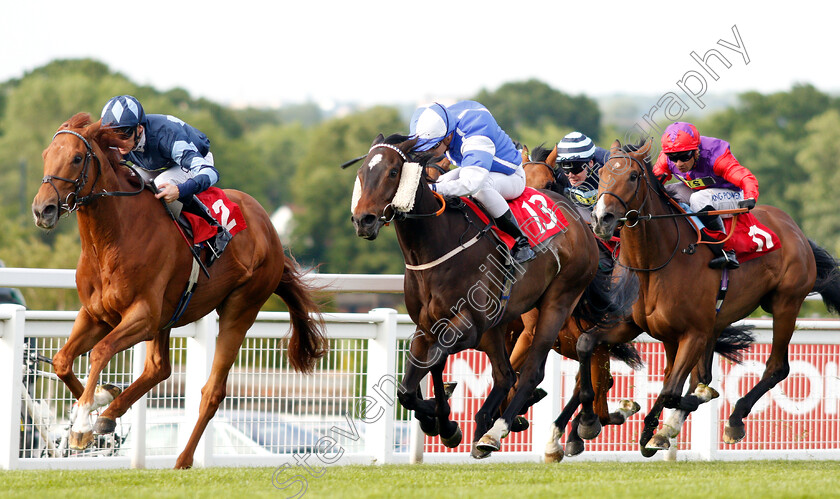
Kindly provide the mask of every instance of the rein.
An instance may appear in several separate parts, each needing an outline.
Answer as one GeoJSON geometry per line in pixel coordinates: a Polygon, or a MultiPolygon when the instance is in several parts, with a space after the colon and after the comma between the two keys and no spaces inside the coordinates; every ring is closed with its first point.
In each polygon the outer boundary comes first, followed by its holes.
{"type": "MultiPolygon", "coordinates": [[[[138,191],[120,191],[110,192],[103,190],[97,193],[93,192],[101,174],[101,163],[87,139],[77,132],[70,130],[60,130],[54,135],[52,141],[60,134],[70,134],[79,138],[86,147],[86,151],[83,165],[80,174],[75,180],[53,175],[46,175],[42,180],[42,184],[47,183],[54,189],[58,202],[59,208],[69,214],[88,204],[92,203],[97,197],[112,196],[132,196],[140,194],[144,188],[142,183],[138,191]],[[91,193],[86,196],[80,196],[81,191],[88,182],[88,170],[92,158],[96,161],[97,174],[91,187],[91,193]],[[68,194],[63,202],[56,186],[52,180],[59,180],[73,184],[75,190],[68,194]],[[73,206],[69,205],[71,195],[73,199],[73,206]]],[[[132,170],[134,175],[139,176],[134,168],[126,164],[125,166],[132,170]]]]}

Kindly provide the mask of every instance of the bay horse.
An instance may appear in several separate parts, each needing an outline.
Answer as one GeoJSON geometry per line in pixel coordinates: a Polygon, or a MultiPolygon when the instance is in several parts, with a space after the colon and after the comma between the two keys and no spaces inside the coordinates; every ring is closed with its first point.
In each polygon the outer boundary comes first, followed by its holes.
{"type": "Polygon", "coordinates": [[[397,395],[402,406],[413,411],[426,435],[440,435],[445,446],[456,447],[463,437],[457,424],[449,419],[450,410],[445,394],[442,375],[448,356],[471,347],[487,353],[492,367],[493,387],[477,414],[472,456],[480,459],[501,448],[500,439],[508,433],[513,420],[544,376],[544,362],[561,326],[572,312],[599,325],[611,314],[621,314],[634,299],[632,278],[612,290],[625,290],[607,297],[604,290],[590,287],[597,268],[596,239],[590,230],[570,213],[573,207],[556,194],[548,193],[556,209],[569,219],[569,227],[535,248],[538,257],[522,265],[513,264],[505,271],[503,262],[509,257],[508,249],[487,234],[485,225],[471,210],[454,208],[463,203],[446,203],[431,190],[421,167],[409,161],[416,139],[394,134],[386,139],[380,134],[375,140],[357,173],[351,218],[358,236],[373,241],[386,223],[393,222],[406,264],[404,288],[407,311],[418,328],[410,344],[405,374],[397,395]],[[505,325],[534,306],[541,310],[534,341],[518,380],[511,367],[505,347],[505,325]],[[422,400],[419,389],[421,380],[431,371],[435,400],[422,400]],[[499,419],[494,418],[513,387],[514,395],[499,419]],[[507,274],[511,287],[507,296],[502,292],[507,274]],[[599,309],[598,300],[611,306],[599,309]]]}
{"type": "Polygon", "coordinates": [[[214,309],[219,313],[219,331],[210,377],[202,390],[199,419],[175,466],[180,469],[192,467],[195,449],[205,428],[225,396],[227,376],[247,332],[262,305],[274,293],[281,297],[290,309],[292,333],[287,352],[294,369],[308,373],[327,350],[319,309],[293,258],[285,253],[265,210],[250,195],[234,190],[224,190],[228,197],[239,205],[248,226],[233,238],[224,254],[209,269],[209,279],[201,275],[185,313],[173,324],[169,324],[187,284],[193,258],[185,240],[160,203],[130,168],[121,165],[118,151],[109,147],[113,132],[104,130],[85,113],[79,113],[63,124],[43,153],[45,177],[31,205],[36,225],[43,229],[54,229],[61,215],[76,211],[82,248],[76,272],[77,287],[82,304],[69,338],[53,359],[55,371],[79,402],[72,415],[70,448],[86,448],[94,433],[113,433],[116,419],[124,414],[136,400],[170,375],[169,329],[196,321],[214,309]],[[124,391],[96,389],[99,375],[112,356],[144,340],[148,343],[144,372],[124,391]],[[85,387],[72,371],[73,360],[90,350],[90,370],[85,387]],[[111,402],[91,427],[90,412],[111,402]]]}
{"type": "MultiPolygon", "coordinates": [[[[621,342],[612,344],[600,344],[594,349],[590,363],[592,386],[594,393],[594,411],[602,425],[621,425],[631,416],[640,410],[639,404],[629,400],[621,400],[617,411],[610,413],[607,401],[607,394],[613,383],[610,371],[610,356],[615,357],[636,370],[642,366],[641,358],[637,350],[628,343],[621,342]]],[[[553,166],[556,160],[556,144],[551,150],[539,145],[523,162],[523,168],[526,174],[526,186],[538,189],[546,189],[561,194],[571,185],[563,172],[557,173],[553,166]]],[[[508,337],[512,366],[516,371],[521,367],[531,343],[540,312],[534,308],[521,316],[521,326],[508,337]]],[[[562,461],[564,450],[559,443],[567,425],[580,404],[580,384],[576,383],[575,389],[566,406],[554,422],[550,439],[546,447],[545,458],[546,462],[562,461]]],[[[553,348],[559,354],[575,361],[579,360],[576,348],[577,340],[584,331],[576,320],[570,318],[562,325],[553,348]]],[[[565,456],[576,456],[585,450],[584,440],[578,434],[580,415],[572,420],[570,431],[566,438],[565,456]]],[[[595,435],[590,433],[585,436],[592,439],[595,435]]],[[[578,216],[576,210],[572,216],[578,216]]]]}
{"type": "Polygon", "coordinates": [[[632,323],[623,330],[582,336],[577,345],[581,359],[581,378],[588,377],[584,357],[609,334],[629,336],[645,331],[664,343],[667,365],[663,388],[646,418],[639,442],[646,457],[669,446],[668,439],[677,436],[688,414],[718,394],[708,386],[712,378],[712,353],[722,331],[760,306],[773,316],[773,343],[763,376],[759,383],[737,402],[725,426],[724,442],[736,443],[745,437],[744,420],[758,399],[789,374],[788,348],[800,308],[808,293],[819,292],[830,312],[840,312],[840,274],[837,261],[828,252],[806,237],[789,215],[774,206],[760,205],[752,210],[756,218],[779,236],[781,248],[744,263],[737,270],[729,272],[728,290],[720,310],[716,314],[716,297],[721,285],[721,271],[708,268],[711,252],[679,251],[697,242],[697,231],[685,217],[662,218],[645,221],[644,217],[677,214],[662,184],[653,174],[648,157],[651,147],[649,142],[624,147],[616,140],[612,145],[610,159],[601,170],[598,198],[593,215],[595,233],[602,238],[610,237],[621,220],[627,220],[621,231],[620,267],[639,275],[640,284],[639,297],[632,309],[632,323]],[[665,407],[678,409],[655,436],[660,414],[665,407]],[[682,388],[691,373],[691,380],[685,395],[681,395],[682,388]]]}

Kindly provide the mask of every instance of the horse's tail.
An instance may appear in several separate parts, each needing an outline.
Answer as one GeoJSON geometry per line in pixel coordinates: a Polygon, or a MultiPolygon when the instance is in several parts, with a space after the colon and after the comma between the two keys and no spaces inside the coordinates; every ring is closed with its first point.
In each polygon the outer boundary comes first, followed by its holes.
{"type": "Polygon", "coordinates": [[[812,291],[820,293],[824,303],[830,312],[840,315],[840,270],[838,270],[839,262],[826,250],[817,245],[815,242],[809,239],[809,243],[815,258],[817,270],[817,278],[812,291]]]}
{"type": "Polygon", "coordinates": [[[634,370],[638,371],[644,367],[644,363],[639,352],[632,344],[626,343],[616,343],[618,344],[611,345],[609,349],[610,355],[616,359],[623,362],[634,370]]]}
{"type": "Polygon", "coordinates": [[[633,305],[637,300],[639,287],[637,275],[630,271],[624,272],[618,277],[606,272],[598,271],[595,277],[584,291],[572,314],[579,328],[583,331],[588,330],[582,326],[582,321],[592,324],[594,328],[607,329],[616,325],[628,316],[633,305]]]}
{"type": "Polygon", "coordinates": [[[312,295],[316,288],[303,282],[302,278],[304,274],[292,256],[284,254],[285,260],[284,270],[280,282],[275,292],[286,304],[290,314],[292,333],[288,347],[288,355],[292,366],[295,370],[308,373],[312,371],[316,361],[327,353],[328,345],[324,332],[325,326],[323,319],[320,314],[320,307],[316,302],[312,295]]]}
{"type": "Polygon", "coordinates": [[[724,329],[719,336],[714,347],[714,351],[730,361],[739,364],[742,362],[742,357],[743,351],[749,348],[755,339],[752,333],[752,326],[729,326],[724,329]]]}

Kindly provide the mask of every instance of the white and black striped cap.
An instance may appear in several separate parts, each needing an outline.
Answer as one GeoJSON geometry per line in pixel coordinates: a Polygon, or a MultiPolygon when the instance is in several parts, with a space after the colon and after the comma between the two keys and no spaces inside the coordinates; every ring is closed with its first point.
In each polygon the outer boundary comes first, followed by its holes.
{"type": "Polygon", "coordinates": [[[596,150],[596,147],[590,138],[579,132],[573,132],[566,135],[561,141],[557,143],[557,156],[556,163],[586,161],[592,158],[596,150]]]}

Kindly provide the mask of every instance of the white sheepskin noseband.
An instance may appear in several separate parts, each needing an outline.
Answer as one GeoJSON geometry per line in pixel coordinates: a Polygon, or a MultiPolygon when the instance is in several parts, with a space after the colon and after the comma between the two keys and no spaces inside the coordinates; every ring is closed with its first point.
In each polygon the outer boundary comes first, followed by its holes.
{"type": "MultiPolygon", "coordinates": [[[[401,156],[404,161],[402,172],[397,190],[390,205],[397,211],[404,212],[408,212],[413,209],[416,192],[424,169],[417,163],[408,162],[406,156],[400,149],[393,145],[380,143],[372,146],[369,152],[377,148],[383,147],[391,149],[395,151],[401,156]]],[[[362,189],[358,175],[355,182],[351,203],[351,213],[354,213],[357,205],[361,197],[362,189]]],[[[378,163],[380,158],[374,157],[369,165],[370,169],[378,163]]]]}

